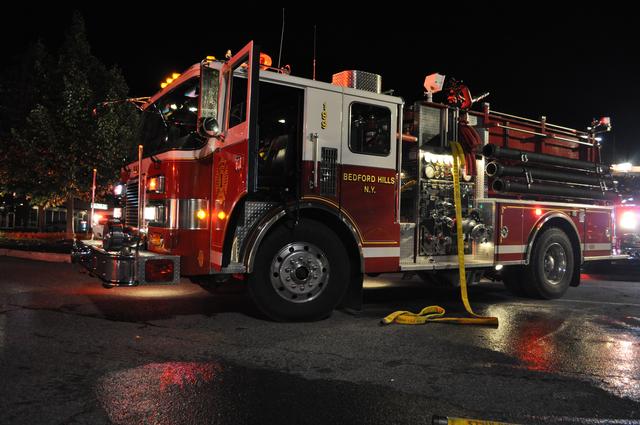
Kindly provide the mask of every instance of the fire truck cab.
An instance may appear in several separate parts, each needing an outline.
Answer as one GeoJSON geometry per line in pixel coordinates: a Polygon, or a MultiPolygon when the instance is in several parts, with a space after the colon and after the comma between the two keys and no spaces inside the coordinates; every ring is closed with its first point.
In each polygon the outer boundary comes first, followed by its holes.
{"type": "Polygon", "coordinates": [[[89,241],[76,247],[72,256],[110,287],[179,282],[180,275],[196,278],[244,274],[251,297],[266,315],[276,320],[316,320],[328,316],[339,304],[357,306],[364,274],[415,272],[431,284],[457,284],[458,265],[453,192],[453,166],[450,143],[461,141],[467,162],[462,172],[461,192],[465,262],[471,283],[477,283],[484,271],[503,267],[505,283],[516,292],[544,298],[561,297],[570,285],[578,286],[582,261],[614,257],[611,229],[613,187],[609,187],[606,167],[600,165],[594,134],[490,111],[472,112],[462,106],[421,102],[405,107],[402,98],[381,93],[381,77],[357,70],[335,74],[332,83],[312,81],[261,65],[259,49],[252,42],[227,61],[206,60],[190,68],[148,101],[144,108],[139,159],[124,168],[121,178],[124,206],[121,229],[114,225],[118,244],[89,241]]]}

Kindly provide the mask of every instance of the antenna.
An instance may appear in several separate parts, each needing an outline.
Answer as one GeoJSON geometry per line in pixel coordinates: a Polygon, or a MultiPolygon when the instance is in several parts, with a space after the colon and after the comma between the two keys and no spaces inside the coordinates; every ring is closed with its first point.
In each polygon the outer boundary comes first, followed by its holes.
{"type": "Polygon", "coordinates": [[[317,36],[316,25],[314,25],[314,29],[313,48],[313,78],[312,78],[315,82],[316,78],[316,48],[317,36]]]}
{"type": "Polygon", "coordinates": [[[284,33],[285,21],[285,8],[283,8],[282,11],[282,26],[281,33],[280,46],[278,60],[278,64],[277,66],[279,70],[281,63],[282,50],[284,33]]]}

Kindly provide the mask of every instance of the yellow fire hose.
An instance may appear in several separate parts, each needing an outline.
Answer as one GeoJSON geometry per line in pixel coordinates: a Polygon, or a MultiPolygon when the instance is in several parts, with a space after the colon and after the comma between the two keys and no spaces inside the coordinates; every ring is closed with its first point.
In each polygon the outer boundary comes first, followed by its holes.
{"type": "Polygon", "coordinates": [[[443,317],[445,314],[445,309],[439,306],[429,306],[422,309],[419,313],[415,313],[407,311],[397,311],[388,315],[382,319],[381,324],[386,325],[393,323],[415,325],[430,322],[444,322],[448,323],[493,326],[498,327],[498,317],[492,317],[480,316],[473,312],[468,299],[464,254],[464,246],[462,224],[462,213],[460,187],[460,179],[459,175],[460,165],[465,163],[464,151],[458,142],[452,142],[453,168],[454,200],[457,236],[457,254],[459,266],[460,288],[461,296],[464,307],[471,317],[458,318],[450,317],[443,317]]]}

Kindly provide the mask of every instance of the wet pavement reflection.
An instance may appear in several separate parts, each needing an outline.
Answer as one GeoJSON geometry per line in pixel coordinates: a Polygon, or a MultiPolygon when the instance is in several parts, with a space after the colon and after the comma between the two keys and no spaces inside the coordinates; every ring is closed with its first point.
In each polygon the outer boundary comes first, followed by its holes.
{"type": "Polygon", "coordinates": [[[633,324],[638,318],[626,317],[624,321],[615,321],[599,315],[584,315],[579,319],[551,317],[544,309],[537,311],[531,308],[516,310],[511,306],[492,306],[486,311],[499,317],[500,327],[495,332],[488,334],[488,348],[516,357],[524,367],[530,370],[557,373],[575,377],[588,378],[596,385],[619,396],[640,401],[640,329],[633,324]]]}
{"type": "Polygon", "coordinates": [[[339,381],[309,380],[289,374],[261,369],[254,369],[215,362],[167,362],[150,364],[109,374],[99,380],[97,388],[98,400],[114,424],[149,424],[164,425],[179,424],[335,424],[426,423],[430,418],[428,401],[417,396],[389,391],[381,387],[359,385],[339,381]]]}
{"type": "MultiPolygon", "coordinates": [[[[622,308],[640,315],[640,297],[625,303],[625,299],[615,298],[611,301],[577,300],[577,307],[571,306],[572,293],[565,299],[552,301],[532,300],[516,297],[504,291],[500,284],[493,283],[480,287],[470,288],[472,304],[486,315],[498,317],[499,327],[489,332],[482,332],[482,338],[475,341],[478,346],[514,357],[518,362],[519,367],[532,371],[551,373],[588,380],[593,384],[618,396],[640,401],[640,317],[616,313],[622,308]]],[[[368,294],[369,301],[380,302],[388,297],[392,299],[405,299],[426,298],[431,303],[441,305],[454,315],[462,314],[455,290],[417,287],[409,285],[402,289],[376,280],[371,287],[376,288],[377,294],[368,294]]],[[[589,285],[589,275],[582,276],[588,282],[582,286],[589,285]]],[[[414,310],[418,311],[420,304],[416,304],[414,310]]],[[[586,290],[580,288],[573,291],[586,290]]]]}

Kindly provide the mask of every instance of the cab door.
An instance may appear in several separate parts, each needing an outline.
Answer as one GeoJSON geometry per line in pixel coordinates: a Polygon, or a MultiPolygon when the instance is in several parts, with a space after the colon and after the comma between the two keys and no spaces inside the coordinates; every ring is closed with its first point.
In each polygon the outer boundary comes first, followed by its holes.
{"type": "Polygon", "coordinates": [[[343,100],[342,160],[340,184],[340,201],[341,209],[356,225],[361,238],[365,260],[365,272],[387,271],[398,266],[399,250],[399,230],[397,205],[396,201],[398,186],[397,155],[397,132],[398,108],[396,104],[376,99],[345,94],[343,100]]]}
{"type": "Polygon", "coordinates": [[[227,229],[228,219],[237,203],[246,193],[255,191],[257,175],[256,165],[257,143],[257,109],[259,74],[259,48],[250,42],[227,62],[223,66],[220,73],[219,95],[221,136],[216,142],[213,161],[213,179],[211,219],[212,223],[211,266],[213,270],[219,271],[229,259],[223,259],[223,248],[227,229]]]}

